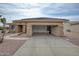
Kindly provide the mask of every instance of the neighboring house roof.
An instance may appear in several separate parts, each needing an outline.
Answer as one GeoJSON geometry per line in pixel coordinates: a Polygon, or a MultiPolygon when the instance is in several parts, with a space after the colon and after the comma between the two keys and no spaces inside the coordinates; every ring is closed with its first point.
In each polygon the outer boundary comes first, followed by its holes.
{"type": "Polygon", "coordinates": [[[66,19],[57,18],[53,18],[43,17],[39,17],[37,18],[29,18],[18,20],[14,20],[14,22],[23,21],[70,21],[66,19]]]}
{"type": "Polygon", "coordinates": [[[72,25],[78,25],[79,23],[79,21],[70,21],[69,23],[72,25]]]}

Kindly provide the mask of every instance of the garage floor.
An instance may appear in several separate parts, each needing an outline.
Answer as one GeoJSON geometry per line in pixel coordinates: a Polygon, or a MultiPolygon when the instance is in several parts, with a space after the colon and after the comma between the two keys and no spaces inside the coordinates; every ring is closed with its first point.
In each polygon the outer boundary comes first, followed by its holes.
{"type": "Polygon", "coordinates": [[[25,42],[25,43],[19,50],[18,49],[14,55],[17,56],[77,56],[78,55],[79,57],[79,47],[75,45],[74,45],[66,40],[64,39],[66,38],[57,37],[49,35],[36,35],[34,36],[25,42]]]}

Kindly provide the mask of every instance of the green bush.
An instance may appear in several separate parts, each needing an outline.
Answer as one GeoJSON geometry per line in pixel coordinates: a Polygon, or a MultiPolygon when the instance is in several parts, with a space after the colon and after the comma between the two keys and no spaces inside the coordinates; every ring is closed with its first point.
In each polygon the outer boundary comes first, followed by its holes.
{"type": "Polygon", "coordinates": [[[3,30],[5,28],[1,27],[0,26],[0,30],[3,30]]]}

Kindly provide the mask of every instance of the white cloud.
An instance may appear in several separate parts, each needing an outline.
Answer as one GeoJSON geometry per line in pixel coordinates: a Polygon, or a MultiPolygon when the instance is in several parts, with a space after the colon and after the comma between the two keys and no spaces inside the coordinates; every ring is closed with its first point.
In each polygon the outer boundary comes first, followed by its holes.
{"type": "Polygon", "coordinates": [[[31,9],[27,11],[27,17],[35,17],[44,16],[41,12],[40,14],[40,10],[37,8],[33,8],[35,9],[31,9]]]}
{"type": "Polygon", "coordinates": [[[29,18],[32,17],[55,17],[53,18],[57,17],[55,18],[61,18],[72,19],[70,20],[75,19],[77,19],[75,18],[79,19],[78,15],[79,9],[76,4],[70,4],[72,5],[68,4],[60,4],[62,3],[58,4],[54,3],[55,4],[51,3],[29,3],[31,4],[23,3],[22,4],[18,3],[20,4],[15,3],[9,4],[8,3],[8,7],[6,3],[5,6],[3,3],[2,6],[4,6],[4,8],[1,7],[1,4],[0,5],[1,9],[0,7],[0,14],[1,14],[9,20],[6,21],[10,22],[15,19],[29,18]],[[65,13],[66,15],[67,16],[64,15],[65,13]]]}

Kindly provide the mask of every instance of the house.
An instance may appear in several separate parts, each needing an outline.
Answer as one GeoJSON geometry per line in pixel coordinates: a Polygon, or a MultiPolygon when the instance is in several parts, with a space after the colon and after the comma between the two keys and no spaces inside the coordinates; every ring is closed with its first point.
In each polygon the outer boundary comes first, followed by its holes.
{"type": "Polygon", "coordinates": [[[64,34],[63,27],[64,29],[63,24],[65,21],[69,21],[66,19],[54,18],[40,17],[38,18],[30,18],[18,20],[14,20],[10,25],[9,23],[10,30],[12,27],[15,28],[16,33],[26,33],[26,36],[31,36],[35,34],[36,33],[43,33],[51,35],[60,36],[64,36],[64,34]]]}

